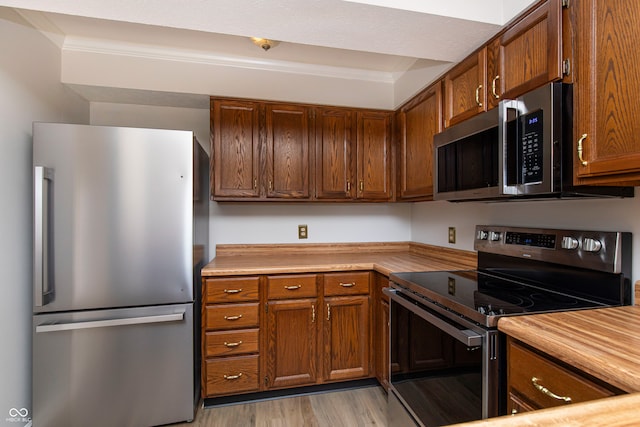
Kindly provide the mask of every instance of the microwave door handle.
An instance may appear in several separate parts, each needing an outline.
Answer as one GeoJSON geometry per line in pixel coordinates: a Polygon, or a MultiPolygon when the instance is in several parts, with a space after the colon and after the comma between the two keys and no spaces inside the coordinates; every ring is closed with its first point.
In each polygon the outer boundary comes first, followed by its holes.
{"type": "Polygon", "coordinates": [[[515,185],[509,185],[508,178],[510,168],[514,167],[518,170],[517,154],[515,157],[516,165],[509,163],[508,149],[510,145],[517,149],[517,140],[515,144],[509,144],[508,123],[511,115],[515,115],[517,121],[522,109],[518,100],[504,100],[499,103],[499,136],[501,141],[499,157],[502,161],[501,166],[501,183],[503,190],[503,194],[508,195],[519,195],[519,186],[517,181],[515,185]]]}

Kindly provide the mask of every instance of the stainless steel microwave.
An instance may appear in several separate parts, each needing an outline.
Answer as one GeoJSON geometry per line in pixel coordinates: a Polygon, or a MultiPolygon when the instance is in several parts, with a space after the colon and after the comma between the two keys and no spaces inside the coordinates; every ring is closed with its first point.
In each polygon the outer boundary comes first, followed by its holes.
{"type": "Polygon", "coordinates": [[[498,107],[453,126],[434,136],[434,199],[454,201],[581,197],[585,196],[622,197],[633,197],[634,187],[615,187],[573,186],[573,160],[575,156],[572,141],[572,86],[558,82],[545,85],[515,99],[501,101],[498,107]]]}

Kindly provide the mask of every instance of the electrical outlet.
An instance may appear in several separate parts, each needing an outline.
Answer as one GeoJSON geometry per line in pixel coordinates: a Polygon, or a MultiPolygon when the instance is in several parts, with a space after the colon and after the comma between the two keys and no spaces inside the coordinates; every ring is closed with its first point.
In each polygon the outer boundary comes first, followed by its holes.
{"type": "Polygon", "coordinates": [[[455,244],[456,240],[456,232],[455,227],[449,227],[448,230],[448,242],[452,244],[455,244]]]}
{"type": "Polygon", "coordinates": [[[308,226],[306,225],[298,225],[298,239],[307,239],[308,237],[308,226]]]}

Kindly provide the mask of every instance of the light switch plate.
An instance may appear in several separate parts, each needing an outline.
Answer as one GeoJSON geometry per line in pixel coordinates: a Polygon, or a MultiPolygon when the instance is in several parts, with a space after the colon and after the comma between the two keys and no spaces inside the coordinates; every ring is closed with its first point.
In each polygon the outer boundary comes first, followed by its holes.
{"type": "Polygon", "coordinates": [[[449,227],[448,230],[448,242],[452,244],[455,244],[456,240],[456,232],[455,227],[449,227]]]}

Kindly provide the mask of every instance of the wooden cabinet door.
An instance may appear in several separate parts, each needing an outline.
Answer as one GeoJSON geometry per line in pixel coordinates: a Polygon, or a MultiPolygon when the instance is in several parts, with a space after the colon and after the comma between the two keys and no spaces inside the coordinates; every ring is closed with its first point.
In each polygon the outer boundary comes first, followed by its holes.
{"type": "Polygon", "coordinates": [[[489,83],[488,96],[489,107],[497,105],[500,99],[507,99],[516,97],[547,83],[562,78],[562,21],[561,17],[562,9],[562,0],[547,0],[529,13],[525,14],[521,20],[513,24],[488,47],[488,73],[487,78],[489,83]]]}
{"type": "Polygon", "coordinates": [[[369,376],[370,341],[369,324],[369,296],[364,296],[340,297],[325,298],[324,317],[325,321],[324,332],[324,378],[329,381],[361,378],[369,376]]]}
{"type": "Polygon", "coordinates": [[[213,180],[212,191],[214,197],[259,197],[260,151],[259,124],[259,103],[247,101],[225,100],[212,100],[211,128],[212,144],[212,158],[213,170],[211,175],[213,180]]]}
{"type": "Polygon", "coordinates": [[[486,60],[487,50],[485,46],[475,54],[471,55],[458,64],[447,73],[444,80],[445,90],[444,110],[445,116],[445,128],[458,123],[479,113],[487,110],[486,91],[486,60]]]}
{"type": "Polygon", "coordinates": [[[433,136],[443,130],[442,113],[442,103],[441,82],[437,82],[423,92],[400,110],[400,151],[399,156],[400,182],[400,199],[430,199],[433,195],[433,136]]]}
{"type": "Polygon", "coordinates": [[[272,301],[267,304],[267,350],[266,354],[267,362],[265,384],[267,388],[276,388],[308,385],[316,383],[317,377],[317,303],[317,299],[305,299],[303,300],[286,300],[272,301]]]}
{"type": "Polygon", "coordinates": [[[266,194],[268,198],[309,198],[310,194],[309,178],[310,155],[308,110],[305,106],[276,104],[267,104],[265,109],[266,131],[266,194]]]}
{"type": "Polygon", "coordinates": [[[390,200],[392,196],[392,174],[391,161],[392,157],[391,112],[369,111],[358,111],[357,116],[357,193],[357,198],[373,200],[390,200]]]}
{"type": "Polygon", "coordinates": [[[353,132],[352,111],[347,109],[329,108],[318,108],[315,115],[316,165],[315,173],[316,195],[316,199],[353,199],[354,183],[353,172],[355,168],[355,158],[352,154],[353,132]]]}
{"type": "Polygon", "coordinates": [[[376,340],[378,340],[378,345],[374,346],[376,353],[376,369],[378,381],[387,391],[389,386],[389,338],[389,323],[390,309],[389,302],[381,299],[377,319],[377,327],[376,340]]]}
{"type": "Polygon", "coordinates": [[[570,4],[575,35],[574,65],[574,184],[610,185],[615,184],[640,186],[640,110],[640,25],[640,3],[636,1],[614,0],[586,0],[570,4]],[[578,155],[581,147],[583,163],[578,155]]]}

